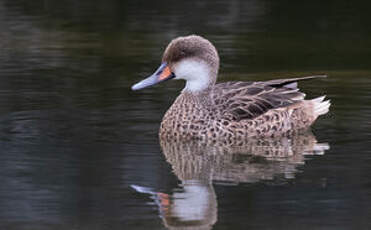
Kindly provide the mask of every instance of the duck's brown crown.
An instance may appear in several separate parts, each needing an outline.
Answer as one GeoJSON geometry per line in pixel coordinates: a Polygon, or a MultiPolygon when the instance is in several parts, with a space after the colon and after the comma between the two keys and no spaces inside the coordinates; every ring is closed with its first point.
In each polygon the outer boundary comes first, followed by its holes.
{"type": "Polygon", "coordinates": [[[165,51],[163,56],[162,61],[168,63],[170,66],[182,60],[189,58],[194,58],[207,63],[216,74],[219,68],[219,57],[218,53],[216,49],[212,43],[206,39],[200,36],[196,35],[189,35],[191,36],[179,37],[175,39],[170,42],[165,51]]]}

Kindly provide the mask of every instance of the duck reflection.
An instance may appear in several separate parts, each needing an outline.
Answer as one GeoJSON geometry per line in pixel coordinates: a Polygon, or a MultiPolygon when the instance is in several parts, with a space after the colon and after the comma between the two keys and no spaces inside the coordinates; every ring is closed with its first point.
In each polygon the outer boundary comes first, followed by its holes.
{"type": "Polygon", "coordinates": [[[160,212],[160,216],[163,221],[165,226],[169,229],[211,229],[217,220],[217,201],[215,192],[212,184],[202,180],[194,179],[182,181],[178,188],[173,190],[172,195],[153,191],[149,188],[133,185],[132,188],[141,193],[149,194],[158,206],[160,212]]]}
{"type": "Polygon", "coordinates": [[[222,143],[206,142],[180,142],[176,140],[159,140],[167,161],[171,164],[173,171],[181,182],[178,188],[173,190],[172,194],[157,193],[143,187],[133,186],[138,192],[151,194],[159,207],[165,226],[169,229],[211,229],[217,218],[217,200],[212,183],[234,184],[243,183],[252,183],[260,181],[281,182],[285,180],[294,178],[297,171],[297,167],[304,164],[306,155],[322,155],[330,146],[326,143],[318,143],[313,134],[309,132],[299,135],[274,139],[251,139],[243,142],[226,145],[222,143]]]}

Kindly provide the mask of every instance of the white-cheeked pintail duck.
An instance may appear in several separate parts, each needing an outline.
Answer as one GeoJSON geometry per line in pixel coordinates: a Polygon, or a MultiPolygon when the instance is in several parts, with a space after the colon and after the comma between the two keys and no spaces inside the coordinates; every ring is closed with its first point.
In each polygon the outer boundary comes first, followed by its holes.
{"type": "Polygon", "coordinates": [[[240,81],[226,82],[216,84],[219,66],[219,58],[216,48],[205,38],[195,35],[179,37],[171,41],[163,54],[162,63],[153,75],[132,86],[132,90],[139,90],[169,79],[182,79],[186,81],[185,87],[164,116],[160,128],[160,138],[167,139],[198,139],[202,140],[241,139],[253,137],[269,137],[287,134],[308,128],[321,115],[326,114],[329,110],[330,104],[329,100],[324,101],[325,96],[309,100],[304,100],[305,94],[299,91],[296,81],[325,77],[325,75],[310,76],[306,77],[252,82],[244,82],[240,81]]]}

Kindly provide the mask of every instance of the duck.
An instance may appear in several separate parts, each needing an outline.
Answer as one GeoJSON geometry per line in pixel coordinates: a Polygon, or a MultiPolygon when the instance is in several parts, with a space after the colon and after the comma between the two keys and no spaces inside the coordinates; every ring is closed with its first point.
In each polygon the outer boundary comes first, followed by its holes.
{"type": "Polygon", "coordinates": [[[152,75],[132,86],[132,91],[140,90],[171,79],[181,79],[186,81],[185,86],[163,117],[159,130],[159,138],[169,140],[173,139],[180,140],[209,140],[213,141],[224,140],[241,140],[254,137],[272,137],[292,134],[308,129],[320,115],[328,113],[331,103],[322,96],[310,100],[305,99],[305,94],[298,89],[298,81],[327,77],[326,75],[318,75],[294,78],[277,79],[265,81],[232,81],[216,83],[219,69],[219,56],[215,46],[208,40],[198,34],[174,38],[168,45],[163,53],[161,65],[152,75]]]}

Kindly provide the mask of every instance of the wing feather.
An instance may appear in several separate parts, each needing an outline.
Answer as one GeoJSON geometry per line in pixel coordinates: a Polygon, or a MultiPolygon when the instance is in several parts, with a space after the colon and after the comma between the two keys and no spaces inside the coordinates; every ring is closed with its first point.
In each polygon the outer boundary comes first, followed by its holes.
{"type": "Polygon", "coordinates": [[[304,100],[305,94],[299,91],[297,87],[297,81],[323,77],[323,75],[313,76],[301,78],[283,79],[273,80],[261,82],[240,82],[242,81],[221,83],[215,85],[212,93],[212,97],[217,111],[222,111],[222,117],[225,119],[230,119],[238,121],[246,119],[253,119],[263,114],[272,109],[289,106],[304,100]]]}

